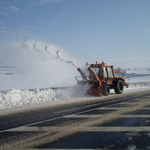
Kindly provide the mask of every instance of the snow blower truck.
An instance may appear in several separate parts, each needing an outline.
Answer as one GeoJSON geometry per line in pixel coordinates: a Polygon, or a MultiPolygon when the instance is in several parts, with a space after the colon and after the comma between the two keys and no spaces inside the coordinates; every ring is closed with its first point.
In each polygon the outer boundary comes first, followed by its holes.
{"type": "Polygon", "coordinates": [[[80,68],[76,69],[80,72],[82,79],[83,80],[78,80],[79,76],[77,76],[75,77],[78,83],[79,84],[83,85],[87,84],[89,85],[89,89],[88,89],[87,93],[96,96],[101,96],[105,95],[105,96],[109,95],[110,91],[110,89],[114,89],[114,90],[116,94],[120,94],[123,92],[124,88],[124,86],[129,87],[129,84],[125,82],[125,80],[124,73],[119,71],[115,71],[113,68],[113,66],[107,65],[103,62],[100,64],[99,65],[96,60],[96,63],[97,64],[90,64],[86,63],[86,67],[88,71],[88,75],[80,68]]]}

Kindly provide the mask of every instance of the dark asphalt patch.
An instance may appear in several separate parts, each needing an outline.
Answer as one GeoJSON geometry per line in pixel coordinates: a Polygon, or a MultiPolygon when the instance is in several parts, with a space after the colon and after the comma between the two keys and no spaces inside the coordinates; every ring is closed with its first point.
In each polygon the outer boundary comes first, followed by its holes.
{"type": "Polygon", "coordinates": [[[139,110],[126,113],[122,113],[125,115],[150,115],[150,109],[146,109],[142,110],[144,109],[139,109],[139,110]]]}
{"type": "Polygon", "coordinates": [[[143,149],[147,149],[150,145],[150,141],[149,143],[150,138],[147,133],[148,132],[141,132],[137,134],[130,132],[85,132],[87,133],[81,132],[83,133],[77,133],[73,135],[62,139],[52,143],[48,143],[40,146],[36,148],[68,148],[79,148],[77,149],[86,148],[90,148],[94,149],[99,148],[120,149],[131,148],[143,149]]]}
{"type": "Polygon", "coordinates": [[[82,113],[77,114],[80,115],[89,115],[100,114],[98,115],[103,114],[108,114],[109,113],[117,111],[115,110],[111,109],[113,110],[108,109],[104,109],[100,110],[101,109],[97,110],[94,110],[82,113]]]}
{"type": "Polygon", "coordinates": [[[18,139],[22,140],[22,136],[24,138],[28,138],[30,136],[34,136],[35,134],[35,136],[39,134],[39,132],[36,132],[32,131],[34,132],[26,131],[18,131],[20,132],[16,131],[5,131],[7,132],[0,133],[0,146],[1,144],[1,143],[5,143],[8,144],[6,143],[11,142],[15,140],[20,140],[18,139]]]}
{"type": "Polygon", "coordinates": [[[94,126],[98,127],[107,126],[107,127],[109,126],[113,127],[111,126],[116,126],[121,127],[119,126],[126,127],[124,126],[128,127],[141,126],[150,126],[150,118],[121,118],[123,119],[119,119],[111,121],[110,121],[106,123],[94,125],[94,126]]]}
{"type": "Polygon", "coordinates": [[[135,99],[133,100],[128,101],[132,103],[137,103],[141,101],[142,100],[138,100],[135,99]]]}
{"type": "Polygon", "coordinates": [[[82,121],[86,119],[80,118],[61,118],[54,120],[45,122],[32,125],[29,127],[35,126],[39,127],[50,126],[56,126],[54,127],[59,126],[64,126],[69,125],[73,123],[77,123],[78,121],[82,121]]]}
{"type": "Polygon", "coordinates": [[[144,108],[150,108],[150,105],[149,105],[144,108]]]}
{"type": "Polygon", "coordinates": [[[133,107],[137,105],[135,104],[117,104],[113,105],[107,107],[109,108],[121,108],[119,107],[123,108],[128,107],[133,107]]]}

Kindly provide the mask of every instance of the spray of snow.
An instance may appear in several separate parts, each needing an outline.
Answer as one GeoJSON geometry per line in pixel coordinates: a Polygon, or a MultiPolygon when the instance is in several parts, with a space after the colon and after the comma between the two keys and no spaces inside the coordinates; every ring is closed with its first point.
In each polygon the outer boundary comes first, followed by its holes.
{"type": "Polygon", "coordinates": [[[73,61],[66,60],[62,58],[61,57],[59,53],[60,51],[59,50],[55,53],[57,53],[57,58],[64,62],[68,64],[71,64],[77,68],[79,67],[76,65],[76,63],[75,65],[73,61]]]}
{"type": "Polygon", "coordinates": [[[0,91],[5,90],[12,88],[19,89],[41,88],[50,87],[54,87],[71,86],[76,84],[75,76],[79,74],[78,73],[75,67],[72,66],[74,66],[78,67],[71,61],[66,60],[63,58],[70,58],[71,60],[75,60],[75,59],[65,53],[63,49],[57,46],[53,45],[47,43],[42,41],[28,40],[23,40],[25,41],[21,41],[5,42],[0,44],[0,91]],[[58,49],[61,49],[61,55],[63,56],[60,56],[58,49]],[[70,64],[72,65],[67,65],[70,64]]]}
{"type": "Polygon", "coordinates": [[[73,61],[67,60],[61,57],[60,54],[60,50],[57,50],[56,55],[57,56],[53,55],[48,49],[48,46],[46,44],[45,49],[45,51],[51,56],[55,59],[57,59],[61,60],[61,61],[66,63],[69,64],[70,64],[76,67],[77,69],[78,67],[73,61]]]}

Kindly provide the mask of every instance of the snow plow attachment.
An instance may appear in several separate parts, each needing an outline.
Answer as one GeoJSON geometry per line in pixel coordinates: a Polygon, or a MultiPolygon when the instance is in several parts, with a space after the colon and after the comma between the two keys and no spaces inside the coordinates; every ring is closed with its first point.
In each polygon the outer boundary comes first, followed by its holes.
{"type": "Polygon", "coordinates": [[[95,96],[103,96],[103,92],[104,90],[102,86],[101,87],[101,82],[98,77],[95,71],[90,67],[89,66],[87,70],[89,71],[90,77],[85,75],[84,71],[80,68],[77,69],[81,75],[81,76],[83,80],[78,80],[78,77],[75,77],[78,83],[79,84],[83,85],[83,84],[85,85],[86,83],[88,87],[89,85],[89,91],[88,89],[87,93],[95,96]]]}

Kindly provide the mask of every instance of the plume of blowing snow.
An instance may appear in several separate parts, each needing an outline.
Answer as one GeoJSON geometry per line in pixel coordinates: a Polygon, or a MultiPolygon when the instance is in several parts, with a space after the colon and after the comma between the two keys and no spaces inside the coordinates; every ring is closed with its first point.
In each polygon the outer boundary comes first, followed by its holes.
{"type": "Polygon", "coordinates": [[[73,61],[66,60],[62,58],[61,58],[59,53],[60,51],[59,50],[55,53],[57,53],[57,58],[64,62],[68,64],[70,64],[76,67],[77,68],[79,67],[75,64],[74,63],[73,61]]]}
{"type": "Polygon", "coordinates": [[[60,50],[57,50],[56,55],[56,56],[51,53],[48,49],[48,48],[47,44],[45,47],[45,51],[51,56],[55,59],[58,59],[62,61],[63,62],[68,63],[66,64],[71,64],[77,68],[79,67],[75,64],[74,63],[73,61],[66,60],[61,57],[59,53],[60,53],[60,50]]]}
{"type": "Polygon", "coordinates": [[[40,41],[29,40],[25,40],[23,41],[5,42],[1,42],[0,49],[0,80],[1,84],[0,86],[0,90],[6,90],[12,88],[22,89],[37,88],[54,87],[58,87],[75,85],[76,83],[74,77],[77,73],[76,68],[75,70],[76,65],[71,61],[70,61],[63,59],[63,57],[67,58],[74,59],[69,56],[62,50],[61,50],[61,54],[64,56],[60,56],[58,49],[61,49],[60,47],[56,46],[40,41]]]}

